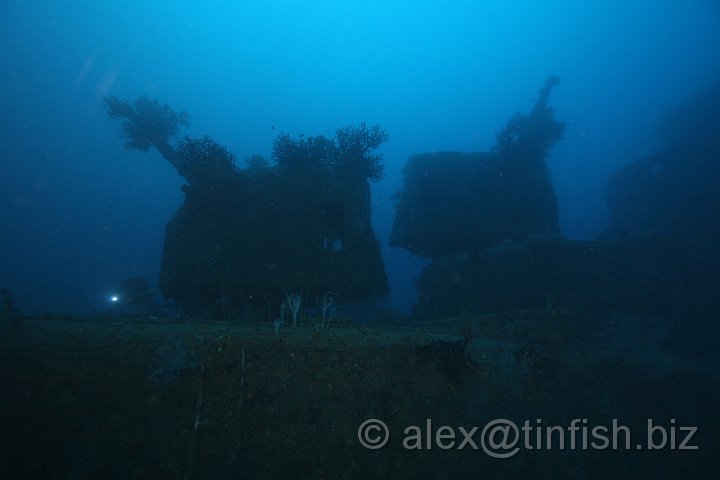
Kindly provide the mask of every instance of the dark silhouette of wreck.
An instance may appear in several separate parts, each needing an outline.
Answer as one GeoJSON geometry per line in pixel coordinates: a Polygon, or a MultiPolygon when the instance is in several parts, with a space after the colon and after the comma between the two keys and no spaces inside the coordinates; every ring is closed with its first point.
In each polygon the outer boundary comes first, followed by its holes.
{"type": "Polygon", "coordinates": [[[389,291],[379,246],[370,223],[371,208],[369,182],[382,176],[382,157],[372,152],[389,137],[380,126],[369,127],[364,124],[337,129],[334,140],[320,136],[295,139],[286,134],[279,135],[273,145],[274,166],[267,166],[258,158],[251,158],[246,169],[236,168],[234,155],[209,137],[197,139],[185,137],[172,146],[169,142],[188,121],[188,115],[142,96],[132,104],[112,97],[105,100],[109,116],[123,120],[122,129],[127,139],[126,148],[144,150],[154,146],[188,182],[183,188],[186,200],[167,225],[159,283],[161,293],[191,312],[224,310],[228,304],[275,309],[287,292],[298,292],[311,299],[332,292],[344,301],[360,301],[389,291]]]}
{"type": "Polygon", "coordinates": [[[549,176],[545,160],[548,151],[557,140],[562,139],[564,124],[555,121],[553,110],[547,103],[551,91],[560,81],[555,77],[550,77],[545,83],[534,106],[528,115],[515,114],[497,135],[497,144],[490,153],[438,152],[411,156],[405,168],[405,180],[389,244],[404,247],[414,254],[430,257],[437,257],[462,252],[474,255],[482,247],[501,243],[506,240],[517,241],[522,240],[533,234],[559,234],[557,200],[549,176]]]}
{"type": "Polygon", "coordinates": [[[613,220],[606,235],[595,241],[570,241],[561,236],[558,225],[557,202],[544,160],[551,146],[562,137],[563,124],[557,122],[546,100],[558,81],[553,77],[547,80],[529,115],[516,114],[497,135],[497,145],[488,153],[435,153],[410,156],[390,242],[418,255],[433,258],[419,278],[420,299],[414,308],[416,318],[433,319],[528,309],[544,310],[549,317],[581,312],[588,317],[613,310],[676,319],[673,335],[687,334],[694,329],[708,331],[706,322],[720,306],[716,294],[720,272],[717,246],[720,241],[720,156],[718,122],[720,87],[675,110],[662,125],[667,137],[672,140],[668,149],[629,166],[614,175],[609,185],[609,201],[613,220]]]}
{"type": "Polygon", "coordinates": [[[718,80],[711,87],[672,109],[659,124],[658,132],[665,144],[662,150],[639,160],[615,172],[609,181],[608,200],[611,221],[606,233],[607,238],[616,240],[638,235],[672,237],[691,248],[695,257],[720,262],[720,187],[720,84],[718,80]]]}

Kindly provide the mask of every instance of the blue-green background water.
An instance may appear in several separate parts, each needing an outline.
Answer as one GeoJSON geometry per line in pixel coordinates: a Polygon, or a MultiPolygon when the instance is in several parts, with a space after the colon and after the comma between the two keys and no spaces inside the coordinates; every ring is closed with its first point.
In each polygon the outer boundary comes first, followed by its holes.
{"type": "Polygon", "coordinates": [[[668,109],[720,78],[720,5],[715,1],[407,1],[217,1],[205,2],[35,1],[5,0],[0,7],[0,179],[0,286],[11,289],[18,308],[27,313],[59,312],[90,313],[104,310],[111,287],[120,278],[139,275],[156,282],[165,225],[182,201],[182,179],[158,153],[124,152],[116,121],[107,118],[101,99],[108,94],[130,99],[145,94],[191,113],[190,135],[209,134],[236,154],[239,162],[254,152],[269,157],[273,139],[280,132],[331,136],[337,127],[362,121],[382,124],[392,137],[383,147],[387,178],[373,186],[373,219],[393,291],[385,303],[406,311],[416,298],[413,283],[421,261],[386,245],[394,212],[391,196],[402,186],[402,168],[411,153],[445,150],[474,151],[491,148],[495,133],[515,111],[527,111],[543,81],[552,73],[563,79],[550,98],[560,120],[567,123],[565,139],[554,148],[548,161],[559,202],[562,231],[569,238],[595,238],[607,222],[604,190],[609,173],[662,146],[654,125],[668,109]]]}

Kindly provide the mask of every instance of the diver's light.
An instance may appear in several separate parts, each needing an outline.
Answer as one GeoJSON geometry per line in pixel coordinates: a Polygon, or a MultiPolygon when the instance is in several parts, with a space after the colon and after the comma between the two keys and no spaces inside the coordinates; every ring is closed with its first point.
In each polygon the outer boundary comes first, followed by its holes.
{"type": "Polygon", "coordinates": [[[114,295],[110,297],[110,301],[114,303],[118,302],[119,298],[118,296],[114,295]]]}

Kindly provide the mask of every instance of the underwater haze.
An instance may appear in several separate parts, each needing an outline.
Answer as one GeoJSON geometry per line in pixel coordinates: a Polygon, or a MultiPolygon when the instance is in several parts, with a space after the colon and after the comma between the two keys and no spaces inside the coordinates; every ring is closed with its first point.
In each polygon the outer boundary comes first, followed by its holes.
{"type": "Polygon", "coordinates": [[[183,179],[156,151],[124,151],[117,121],[109,118],[102,100],[109,95],[129,100],[145,95],[190,114],[190,124],[181,135],[209,135],[235,154],[241,167],[243,158],[256,153],[269,158],[277,134],[331,136],[337,127],[364,122],[383,125],[391,137],[380,149],[386,165],[384,179],[372,186],[373,225],[381,246],[391,292],[385,304],[407,312],[416,299],[415,280],[424,262],[387,243],[396,209],[392,197],[402,186],[404,165],[411,154],[442,151],[488,151],[495,143],[495,134],[516,111],[528,112],[545,79],[554,74],[562,80],[549,99],[559,121],[567,123],[564,138],[551,151],[547,162],[558,199],[562,234],[571,239],[595,239],[608,223],[605,189],[610,173],[663,146],[655,127],[667,111],[720,79],[720,4],[715,1],[448,1],[137,1],[4,1],[0,7],[0,224],[0,286],[12,291],[17,309],[29,314],[54,313],[93,314],[108,309],[108,296],[119,279],[140,276],[157,283],[166,224],[181,204],[183,179]]]}

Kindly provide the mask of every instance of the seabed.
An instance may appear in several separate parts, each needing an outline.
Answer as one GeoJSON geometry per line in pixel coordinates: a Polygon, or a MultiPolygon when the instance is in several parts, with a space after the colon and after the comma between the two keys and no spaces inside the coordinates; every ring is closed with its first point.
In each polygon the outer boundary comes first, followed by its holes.
{"type": "MultiPolygon", "coordinates": [[[[617,314],[581,319],[569,312],[526,310],[493,315],[471,316],[395,327],[358,324],[340,318],[324,329],[318,322],[275,330],[272,324],[132,318],[19,317],[0,323],[0,453],[1,478],[105,478],[428,478],[677,478],[709,478],[719,465],[714,449],[720,442],[720,378],[717,357],[684,353],[670,339],[648,333],[662,331],[662,320],[617,314]],[[520,438],[516,454],[503,459],[483,449],[482,429],[496,418],[509,420],[535,428],[529,439],[520,438]],[[601,424],[613,428],[613,420],[632,431],[631,449],[626,449],[622,430],[617,447],[593,448],[590,428],[601,424]],[[364,447],[357,430],[367,419],[381,419],[391,432],[386,444],[378,450],[364,447]],[[664,448],[648,449],[648,419],[668,432],[664,448]],[[682,427],[698,427],[688,445],[698,449],[679,449],[682,427]],[[549,443],[541,427],[564,426],[564,446],[555,431],[549,443]],[[587,427],[576,433],[575,448],[571,448],[568,426],[587,427]],[[455,433],[455,442],[436,433],[445,425],[455,433]],[[478,428],[461,449],[461,426],[466,433],[478,428]],[[675,427],[675,446],[669,445],[671,427],[675,427]]],[[[657,448],[662,437],[656,428],[653,440],[657,448]]],[[[484,438],[485,447],[502,437],[484,438]]]]}

